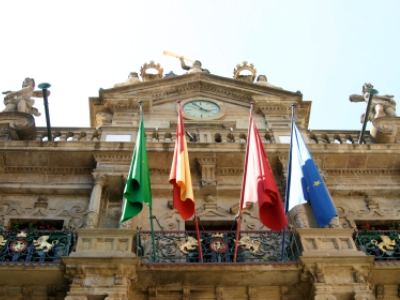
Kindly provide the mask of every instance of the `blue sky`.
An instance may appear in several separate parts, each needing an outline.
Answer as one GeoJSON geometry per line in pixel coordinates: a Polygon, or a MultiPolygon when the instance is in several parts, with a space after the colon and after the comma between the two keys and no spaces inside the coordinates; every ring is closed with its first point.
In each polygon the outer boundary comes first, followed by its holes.
{"type": "MultiPolygon", "coordinates": [[[[49,99],[52,127],[89,127],[88,97],[97,96],[99,87],[108,88],[125,80],[131,71],[140,72],[140,67],[146,62],[153,60],[164,68],[164,74],[172,70],[177,74],[184,74],[177,59],[162,55],[164,49],[202,61],[204,67],[217,75],[231,78],[236,64],[246,61],[254,64],[258,74],[266,74],[270,83],[291,91],[301,90],[305,100],[313,100],[310,129],[362,129],[359,119],[365,108],[365,103],[349,103],[349,94],[361,93],[361,86],[366,82],[371,82],[380,93],[394,95],[396,99],[400,97],[400,1],[340,1],[283,0],[277,1],[134,1],[4,1],[0,2],[1,53],[0,60],[0,91],[17,90],[25,77],[34,77],[37,83],[50,81],[52,94],[49,99]]],[[[38,126],[45,126],[44,112],[36,121],[38,126]]],[[[43,113],[43,100],[37,99],[36,107],[43,113]]]]}

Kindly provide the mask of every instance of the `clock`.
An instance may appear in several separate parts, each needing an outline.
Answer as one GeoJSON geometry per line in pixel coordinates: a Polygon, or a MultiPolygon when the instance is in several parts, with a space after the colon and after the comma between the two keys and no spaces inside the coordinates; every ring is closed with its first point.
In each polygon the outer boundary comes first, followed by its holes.
{"type": "Polygon", "coordinates": [[[198,120],[205,119],[212,119],[217,118],[222,116],[222,110],[220,104],[212,101],[206,100],[190,100],[192,101],[187,101],[183,104],[182,109],[185,118],[198,120]]]}

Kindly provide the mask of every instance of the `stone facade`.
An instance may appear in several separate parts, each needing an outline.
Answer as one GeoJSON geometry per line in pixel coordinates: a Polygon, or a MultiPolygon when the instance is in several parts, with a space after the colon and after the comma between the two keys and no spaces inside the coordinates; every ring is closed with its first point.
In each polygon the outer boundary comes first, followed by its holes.
{"type": "MultiPolygon", "coordinates": [[[[400,292],[400,267],[397,261],[387,260],[377,261],[373,255],[367,255],[353,237],[356,227],[369,226],[381,227],[400,224],[400,147],[391,131],[391,139],[366,138],[367,144],[356,144],[359,131],[308,131],[311,101],[305,101],[301,93],[287,91],[269,84],[254,82],[256,74],[252,64],[238,65],[232,80],[204,72],[190,72],[184,75],[162,77],[161,65],[151,62],[142,68],[142,81],[135,72],[135,79],[98,92],[98,97],[89,98],[91,128],[52,128],[54,141],[45,141],[46,129],[33,126],[32,116],[19,112],[4,112],[3,138],[0,142],[0,222],[7,227],[14,223],[52,222],[61,228],[72,230],[72,251],[54,264],[0,262],[0,299],[89,299],[294,299],[398,299],[400,292]],[[327,228],[318,228],[309,205],[298,206],[290,212],[289,218],[301,250],[301,256],[294,262],[222,263],[145,263],[138,246],[140,232],[150,230],[150,216],[146,207],[138,216],[123,224],[119,223],[124,200],[122,195],[131,160],[139,122],[139,99],[143,104],[145,129],[152,188],[155,230],[182,232],[191,228],[192,221],[184,221],[172,206],[171,186],[168,182],[174,147],[177,120],[176,101],[207,100],[219,105],[219,113],[207,118],[185,115],[185,128],[191,137],[188,145],[192,179],[196,202],[196,212],[205,228],[218,232],[234,225],[240,195],[249,116],[250,102],[256,104],[253,116],[266,150],[271,167],[283,200],[286,187],[292,103],[297,104],[295,121],[319,168],[333,199],[339,215],[327,228]],[[10,120],[28,119],[28,131],[14,130],[10,120]],[[151,66],[159,71],[153,76],[145,72],[151,66]],[[240,70],[251,70],[252,76],[240,76],[240,70]]],[[[267,230],[259,220],[257,205],[244,209],[242,217],[242,230],[254,233],[267,230]]],[[[381,120],[396,127],[398,117],[383,116],[381,120]]],[[[8,247],[7,240],[0,250],[0,259],[8,247]]],[[[397,252],[400,246],[389,243],[397,252]]]]}

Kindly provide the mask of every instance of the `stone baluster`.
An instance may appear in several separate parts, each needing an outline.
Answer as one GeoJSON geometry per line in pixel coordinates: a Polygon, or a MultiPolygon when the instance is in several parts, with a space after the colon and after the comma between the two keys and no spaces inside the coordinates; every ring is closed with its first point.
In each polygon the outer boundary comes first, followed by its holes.
{"type": "Polygon", "coordinates": [[[103,186],[107,183],[107,176],[103,174],[93,174],[94,185],[90,199],[89,205],[88,208],[88,212],[86,218],[85,228],[97,228],[98,222],[99,213],[103,186]]]}

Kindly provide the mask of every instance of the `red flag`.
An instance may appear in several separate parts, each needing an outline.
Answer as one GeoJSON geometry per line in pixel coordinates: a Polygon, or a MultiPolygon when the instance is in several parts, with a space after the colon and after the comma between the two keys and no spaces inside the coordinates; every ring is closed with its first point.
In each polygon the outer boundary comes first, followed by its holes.
{"type": "Polygon", "coordinates": [[[176,132],[176,139],[175,148],[171,170],[169,181],[169,183],[173,185],[173,203],[175,210],[176,208],[184,220],[189,219],[195,212],[195,205],[190,170],[188,155],[187,146],[180,102],[178,102],[178,122],[176,132]]]}
{"type": "Polygon", "coordinates": [[[263,224],[269,228],[276,231],[281,230],[288,224],[280,195],[271,169],[261,140],[257,129],[252,117],[250,117],[249,133],[247,145],[245,171],[246,173],[243,184],[244,192],[243,198],[241,202],[242,208],[246,207],[247,202],[258,202],[259,208],[260,219],[263,224]]]}

